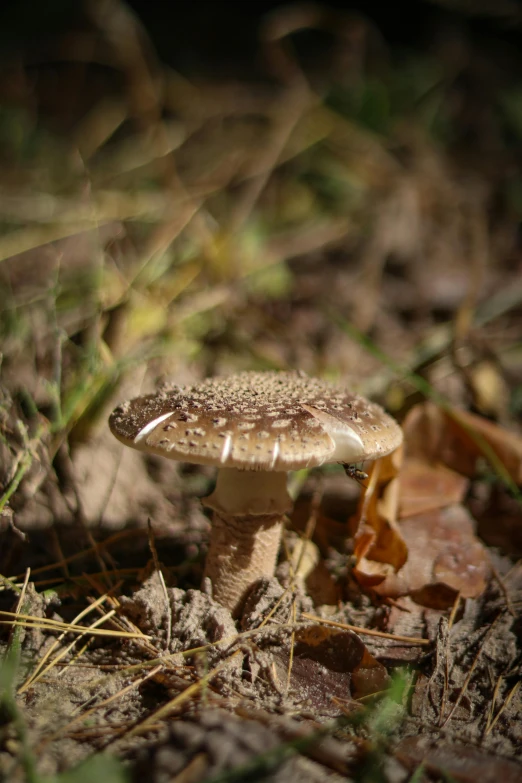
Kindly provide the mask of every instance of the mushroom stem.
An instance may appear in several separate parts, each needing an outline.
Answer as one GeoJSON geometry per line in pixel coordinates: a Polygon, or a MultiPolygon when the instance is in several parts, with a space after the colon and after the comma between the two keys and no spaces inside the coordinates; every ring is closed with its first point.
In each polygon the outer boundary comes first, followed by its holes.
{"type": "Polygon", "coordinates": [[[273,576],[280,544],[284,515],[293,505],[286,488],[287,474],[281,472],[251,471],[232,469],[219,469],[215,491],[203,501],[205,505],[213,509],[214,513],[205,573],[212,583],[212,593],[215,600],[230,609],[234,617],[239,615],[250,587],[261,578],[273,576]]]}
{"type": "Polygon", "coordinates": [[[214,511],[208,555],[204,575],[209,578],[212,584],[212,596],[219,603],[229,609],[234,617],[239,616],[250,587],[263,577],[273,576],[282,533],[283,515],[263,516],[224,517],[214,511]]]}

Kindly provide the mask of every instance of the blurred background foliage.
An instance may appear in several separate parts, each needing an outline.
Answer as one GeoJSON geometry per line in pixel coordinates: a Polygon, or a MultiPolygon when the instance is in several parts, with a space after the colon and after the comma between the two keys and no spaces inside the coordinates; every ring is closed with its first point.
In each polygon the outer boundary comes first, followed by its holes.
{"type": "Polygon", "coordinates": [[[520,244],[522,106],[519,5],[511,2],[404,2],[383,9],[379,3],[306,4],[201,2],[163,4],[109,0],[26,2],[6,4],[0,28],[0,229],[2,372],[5,385],[43,415],[54,438],[84,438],[118,385],[135,393],[166,375],[185,381],[208,374],[246,368],[298,368],[343,380],[379,398],[401,416],[419,397],[407,374],[419,373],[451,401],[505,422],[521,411],[522,399],[520,244]],[[364,338],[391,360],[386,366],[364,338]]]}

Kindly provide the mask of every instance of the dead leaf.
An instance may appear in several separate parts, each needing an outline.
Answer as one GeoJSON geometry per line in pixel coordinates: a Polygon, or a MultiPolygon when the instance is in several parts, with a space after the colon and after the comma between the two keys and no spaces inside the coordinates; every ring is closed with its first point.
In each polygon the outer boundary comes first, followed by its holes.
{"type": "Polygon", "coordinates": [[[380,596],[395,597],[410,594],[418,603],[435,608],[443,608],[453,605],[457,592],[466,598],[476,597],[484,591],[490,571],[490,564],[485,548],[475,536],[472,518],[462,506],[456,504],[447,508],[432,511],[410,517],[401,522],[401,531],[409,553],[407,563],[395,574],[391,574],[380,584],[373,588],[380,596]]]}
{"type": "Polygon", "coordinates": [[[415,407],[410,411],[403,424],[408,457],[413,457],[434,464],[442,462],[448,467],[468,477],[474,477],[477,473],[477,460],[481,457],[490,461],[491,456],[499,461],[514,482],[518,485],[522,484],[522,437],[480,416],[461,410],[444,411],[433,403],[429,401],[415,407]]]}
{"type": "Polygon", "coordinates": [[[369,468],[368,486],[361,496],[357,512],[351,523],[356,525],[354,536],[354,551],[357,561],[354,570],[354,574],[360,583],[366,586],[372,586],[380,583],[390,574],[400,569],[407,559],[407,548],[396,523],[399,498],[399,474],[402,461],[402,447],[391,454],[374,462],[369,468]]]}
{"type": "MultiPolygon", "coordinates": [[[[389,684],[389,677],[384,666],[372,657],[361,640],[354,632],[325,626],[318,624],[296,630],[290,678],[290,688],[300,700],[309,701],[315,709],[332,714],[340,714],[340,709],[332,699],[348,700],[384,690],[389,684]]],[[[274,658],[278,679],[282,682],[286,682],[290,660],[289,650],[282,649],[274,654],[274,658]]]]}
{"type": "Polygon", "coordinates": [[[417,458],[406,459],[400,477],[400,488],[399,515],[400,519],[438,509],[463,501],[469,482],[465,477],[441,464],[430,464],[417,458]]]}
{"type": "Polygon", "coordinates": [[[365,647],[362,660],[352,673],[352,694],[354,698],[360,698],[384,691],[389,686],[391,681],[386,668],[371,655],[365,647]]]}

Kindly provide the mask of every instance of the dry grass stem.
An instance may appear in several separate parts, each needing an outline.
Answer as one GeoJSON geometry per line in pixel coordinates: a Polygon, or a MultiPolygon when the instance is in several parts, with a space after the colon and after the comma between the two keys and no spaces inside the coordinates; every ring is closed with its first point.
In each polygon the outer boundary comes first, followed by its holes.
{"type": "MultiPolygon", "coordinates": [[[[441,728],[444,728],[450,721],[453,716],[466,692],[474,672],[477,666],[486,643],[491,636],[496,624],[502,615],[500,613],[491,624],[488,629],[475,655],[467,675],[462,686],[459,691],[451,709],[448,715],[441,724],[441,728]]],[[[441,719],[443,716],[441,712],[441,719]]]]}
{"type": "Polygon", "coordinates": [[[489,721],[489,717],[485,733],[486,735],[490,734],[493,730],[498,721],[502,715],[508,708],[510,704],[518,692],[522,684],[522,680],[518,680],[511,689],[496,715],[493,720],[489,721]]]}
{"type": "Polygon", "coordinates": [[[61,736],[68,734],[72,727],[88,719],[92,714],[122,698],[128,693],[137,688],[138,688],[148,680],[152,678],[161,670],[162,666],[158,665],[142,677],[138,678],[128,685],[101,702],[77,715],[70,721],[64,725],[56,732],[42,739],[40,746],[41,747],[61,736]]]}
{"type": "Polygon", "coordinates": [[[180,694],[157,710],[149,717],[131,729],[125,737],[128,738],[145,733],[151,729],[154,724],[165,719],[174,713],[189,700],[195,696],[213,680],[215,676],[227,666],[233,658],[242,653],[238,650],[222,661],[207,674],[196,682],[189,686],[180,694]]]}
{"type": "Polygon", "coordinates": [[[412,645],[425,646],[429,646],[433,643],[429,639],[425,639],[416,637],[411,637],[398,635],[372,629],[326,619],[307,613],[302,613],[300,617],[322,624],[353,631],[360,635],[364,635],[378,637],[394,641],[405,642],[412,645]]]}
{"type": "MultiPolygon", "coordinates": [[[[81,634],[85,632],[92,633],[97,636],[103,636],[119,638],[128,638],[148,640],[150,637],[140,633],[136,633],[98,629],[93,630],[92,628],[83,626],[73,626],[69,624],[28,615],[19,615],[17,620],[0,620],[0,624],[38,628],[43,630],[62,631],[81,634]]],[[[5,616],[16,617],[15,613],[5,611],[1,610],[0,614],[5,616]]]]}
{"type": "MultiPolygon", "coordinates": [[[[70,652],[77,643],[85,634],[81,634],[78,638],[73,640],[70,644],[61,650],[59,654],[55,656],[48,666],[43,667],[43,664],[50,656],[48,652],[39,663],[37,673],[33,673],[32,677],[17,691],[20,693],[26,690],[42,678],[62,659],[70,652]]],[[[106,621],[112,618],[114,614],[114,609],[92,623],[89,628],[90,632],[106,621]]],[[[54,649],[58,645],[52,645],[54,649]]],[[[59,674],[63,674],[63,669],[59,674]]]]}

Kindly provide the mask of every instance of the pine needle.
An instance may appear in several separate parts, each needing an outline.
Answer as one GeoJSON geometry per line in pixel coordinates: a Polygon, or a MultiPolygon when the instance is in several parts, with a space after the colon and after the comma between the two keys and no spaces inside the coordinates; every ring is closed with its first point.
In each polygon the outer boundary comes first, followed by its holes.
{"type": "Polygon", "coordinates": [[[307,613],[302,613],[301,617],[314,621],[318,623],[356,632],[358,634],[378,637],[396,641],[405,642],[414,645],[428,646],[432,644],[431,640],[417,637],[411,637],[393,634],[340,622],[329,620],[307,613]]]}

